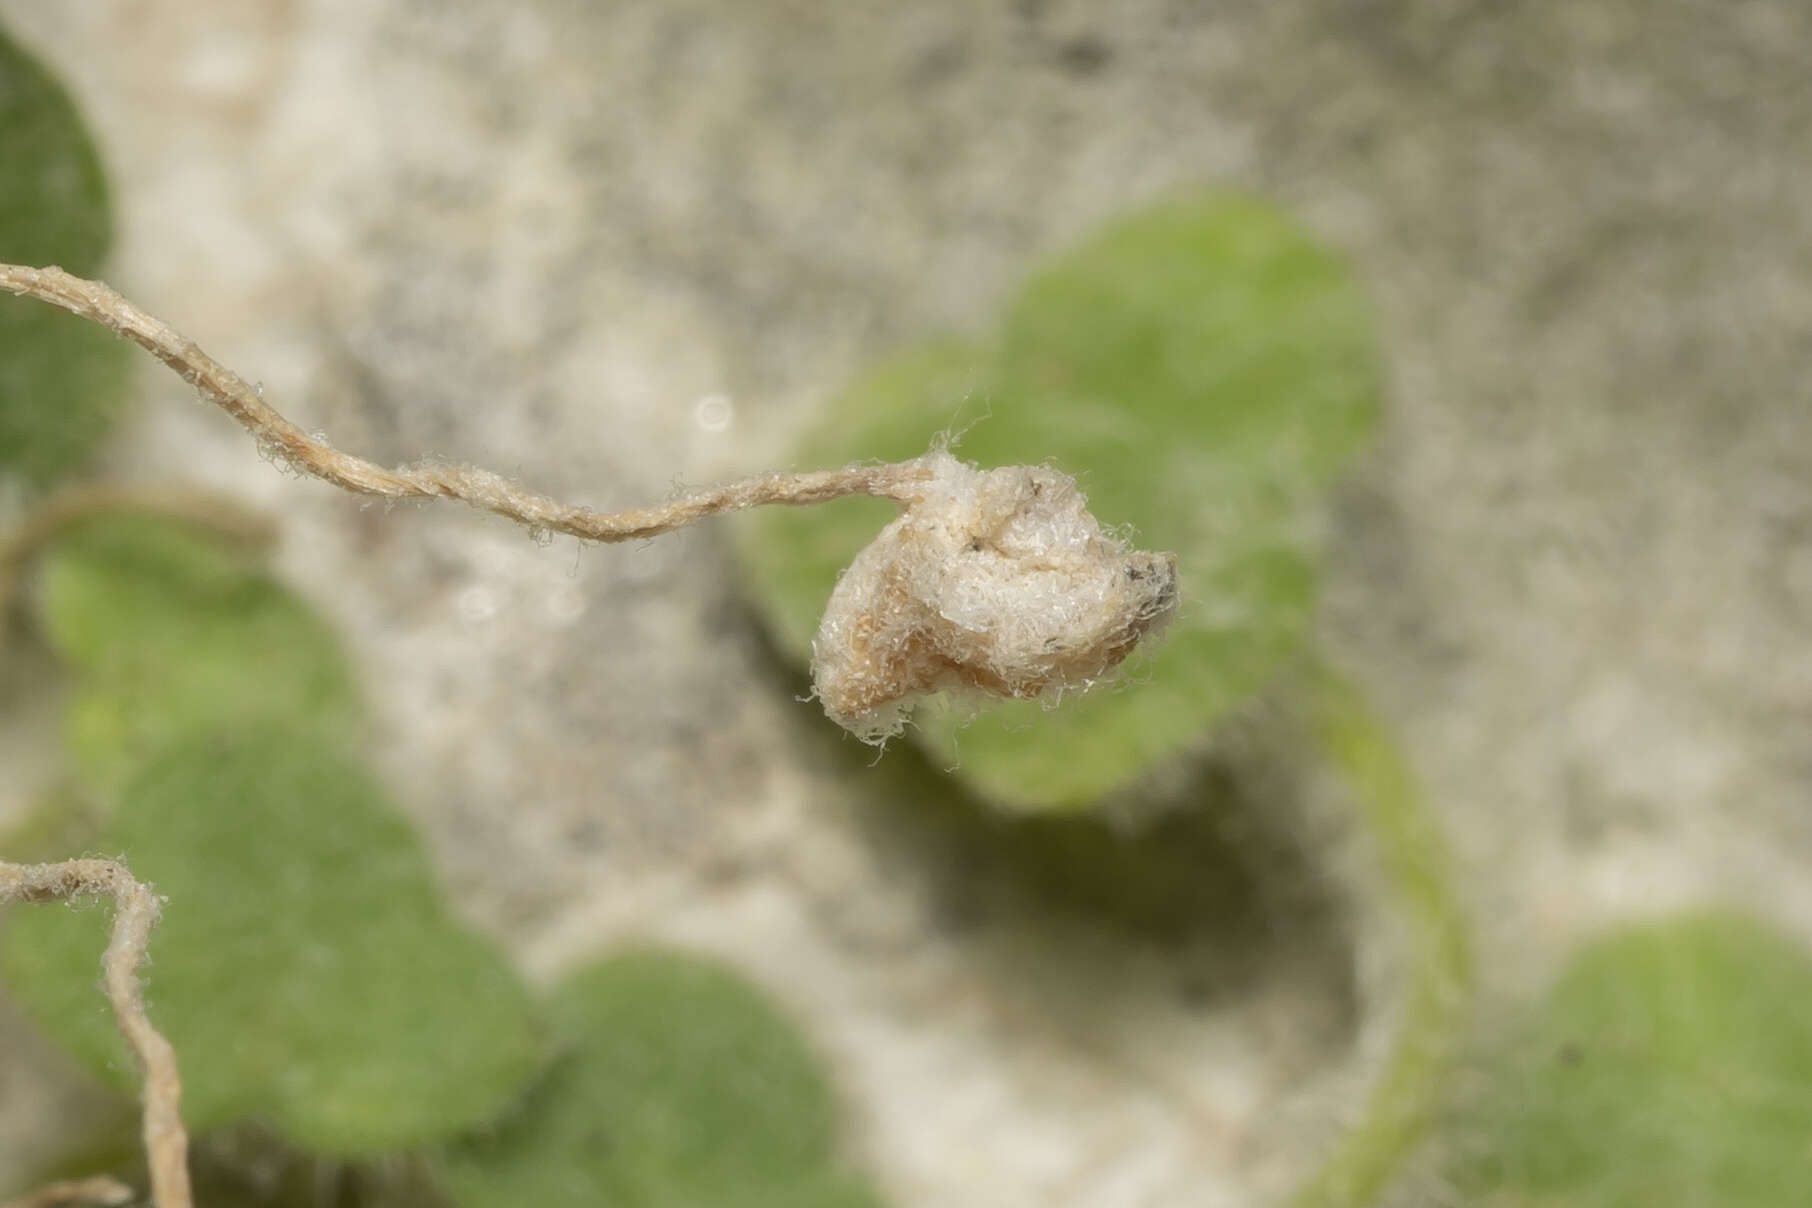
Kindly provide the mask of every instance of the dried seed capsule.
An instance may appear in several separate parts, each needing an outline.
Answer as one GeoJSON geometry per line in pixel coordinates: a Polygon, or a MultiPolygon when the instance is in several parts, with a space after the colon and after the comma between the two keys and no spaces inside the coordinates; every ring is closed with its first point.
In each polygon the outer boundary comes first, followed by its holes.
{"type": "Polygon", "coordinates": [[[982,471],[939,449],[921,460],[931,473],[903,503],[903,512],[860,553],[838,581],[814,642],[814,684],[829,717],[866,741],[878,742],[901,731],[914,698],[943,688],[971,689],[1014,698],[1033,698],[1055,688],[1086,685],[1116,666],[1176,605],[1175,555],[1132,551],[1103,533],[1072,478],[1049,468],[1013,466],[982,471]]]}

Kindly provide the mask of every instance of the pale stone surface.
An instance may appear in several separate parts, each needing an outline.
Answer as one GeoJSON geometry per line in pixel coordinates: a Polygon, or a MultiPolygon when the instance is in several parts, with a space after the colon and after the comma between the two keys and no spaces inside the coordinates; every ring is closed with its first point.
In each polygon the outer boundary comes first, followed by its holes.
{"type": "MultiPolygon", "coordinates": [[[[600,5],[571,0],[0,0],[0,18],[62,73],[102,139],[123,215],[112,280],[255,380],[299,422],[375,458],[464,457],[603,506],[776,463],[792,431],[864,360],[931,332],[983,321],[1035,257],[1181,182],[1208,182],[1272,194],[1354,258],[1376,300],[1392,373],[1389,435],[1336,516],[1329,636],[1393,716],[1455,835],[1494,991],[1535,985],[1568,941],[1609,919],[1712,896],[1746,902],[1812,934],[1812,415],[1804,336],[1812,316],[1811,9],[1796,0],[1510,6],[1462,0],[924,3],[909,6],[696,0],[600,5]]],[[[1214,915],[1155,934],[1050,889],[957,806],[928,822],[903,817],[773,668],[740,602],[721,533],[708,530],[625,550],[545,546],[457,509],[372,509],[281,474],[147,362],[139,417],[112,457],[120,473],[198,478],[293,512],[280,567],[342,627],[367,674],[380,730],[373,747],[474,921],[511,941],[539,977],[628,936],[662,936],[730,956],[799,1011],[836,1065],[861,1147],[899,1204],[1103,1207],[1265,1203],[1354,1100],[1381,1029],[1393,951],[1360,913],[1359,985],[1326,889],[1363,860],[1300,855],[1319,823],[1236,808],[1201,874],[1229,886],[1214,915]]],[[[0,1119],[0,1186],[45,1141],[0,1119]]],[[[5,1053],[6,1095],[29,1076],[57,1097],[54,1063],[5,1053]]]]}

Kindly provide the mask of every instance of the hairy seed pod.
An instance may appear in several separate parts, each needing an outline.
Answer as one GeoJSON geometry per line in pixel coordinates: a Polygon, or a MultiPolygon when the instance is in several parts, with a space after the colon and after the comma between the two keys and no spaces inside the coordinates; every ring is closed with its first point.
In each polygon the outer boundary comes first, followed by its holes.
{"type": "Polygon", "coordinates": [[[878,742],[900,731],[915,697],[949,687],[1028,699],[1060,687],[1085,686],[1111,670],[1177,606],[1175,555],[1135,551],[1104,534],[1073,479],[1050,468],[1014,466],[982,470],[938,449],[920,460],[929,473],[902,502],[903,511],[845,570],[827,606],[814,645],[814,685],[828,716],[865,741],[878,742]]]}

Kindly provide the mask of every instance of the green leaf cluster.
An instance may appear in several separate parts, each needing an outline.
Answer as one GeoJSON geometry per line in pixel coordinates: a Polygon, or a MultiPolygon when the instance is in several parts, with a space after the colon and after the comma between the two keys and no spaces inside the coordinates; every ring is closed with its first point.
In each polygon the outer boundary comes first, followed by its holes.
{"type": "MultiPolygon", "coordinates": [[[[439,1137],[495,1116],[534,1074],[542,1052],[530,998],[498,951],[453,921],[440,901],[418,840],[363,765],[356,744],[361,715],[353,676],[327,626],[267,573],[173,523],[130,514],[89,521],[47,555],[38,601],[43,631],[76,674],[68,734],[80,782],[104,814],[89,848],[119,853],[169,901],[147,987],[157,1021],[175,1043],[185,1072],[185,1118],[199,1131],[247,1119],[265,1121],[296,1143],[325,1153],[374,1153],[439,1137]]],[[[131,1070],[95,983],[95,956],[105,944],[107,911],[31,910],[10,919],[0,965],[13,992],[72,1050],[121,1077],[131,1070]]]]}
{"type": "MultiPolygon", "coordinates": [[[[255,725],[185,734],[139,768],[100,838],[103,850],[124,852],[136,874],[168,898],[147,980],[147,995],[184,1068],[185,1120],[198,1132],[245,1120],[263,1121],[300,1146],[328,1154],[372,1154],[434,1140],[497,1115],[533,1076],[542,1052],[528,994],[492,946],[449,919],[418,840],[357,761],[310,730],[255,725]]],[[[66,1046],[98,1068],[128,1074],[132,1067],[95,983],[96,956],[105,947],[109,911],[38,910],[15,915],[0,959],[9,987],[66,1046]]]]}
{"type": "MultiPolygon", "coordinates": [[[[1377,426],[1380,373],[1367,304],[1346,265],[1273,207],[1244,198],[1190,196],[1126,218],[1058,258],[1024,284],[990,339],[938,341],[894,358],[838,395],[795,453],[801,465],[913,457],[964,419],[959,453],[983,465],[1047,460],[1078,477],[1097,517],[1133,532],[1141,546],[1178,552],[1182,606],[1155,659],[1134,659],[1135,692],[1102,687],[1051,711],[1040,702],[1008,702],[972,723],[964,707],[921,712],[914,734],[938,759],[993,801],[1024,808],[1083,808],[1201,740],[1213,724],[1257,694],[1308,645],[1315,592],[1316,517],[1324,489],[1377,426]]],[[[838,573],[892,515],[889,505],[857,499],[810,510],[770,509],[747,518],[739,542],[753,598],[782,651],[802,662],[838,573]]]]}

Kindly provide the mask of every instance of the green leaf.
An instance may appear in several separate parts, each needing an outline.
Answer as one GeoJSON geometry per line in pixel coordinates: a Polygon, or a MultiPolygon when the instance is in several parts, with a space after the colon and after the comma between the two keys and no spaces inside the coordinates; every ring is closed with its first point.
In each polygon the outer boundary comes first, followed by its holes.
{"type": "MultiPolygon", "coordinates": [[[[197,1131],[248,1118],[266,1120],[295,1143],[330,1154],[372,1154],[433,1140],[497,1115],[532,1078],[542,1053],[527,994],[493,946],[456,925],[444,911],[418,840],[358,763],[308,729],[243,728],[192,736],[170,747],[132,783],[101,841],[169,900],[154,942],[147,991],[153,1018],[176,1046],[185,1079],[184,1116],[197,1131]]],[[[131,1068],[96,984],[110,911],[33,908],[10,916],[0,963],[10,991],[68,1048],[98,1068],[126,1078],[131,1068]]]]}
{"type": "Polygon", "coordinates": [[[615,1208],[874,1208],[879,1200],[837,1161],[833,1098],[811,1054],[791,1024],[740,978],[711,961],[674,953],[643,951],[613,957],[572,976],[554,995],[553,1010],[568,1050],[522,1111],[485,1136],[459,1145],[439,1160],[445,1186],[462,1208],[566,1208],[608,1204],[615,1208]]]}
{"type": "MultiPolygon", "coordinates": [[[[79,275],[94,275],[112,237],[109,198],[99,158],[68,96],[46,70],[0,31],[0,207],[0,262],[62,266],[79,275]]],[[[36,486],[48,483],[79,463],[106,432],[122,398],[129,370],[128,348],[101,328],[36,301],[0,295],[0,472],[14,472],[36,486]]]]}
{"type": "MultiPolygon", "coordinates": [[[[975,420],[961,438],[960,455],[985,465],[1048,461],[1078,476],[1096,515],[1109,526],[1130,526],[1142,546],[1178,552],[1183,607],[1154,656],[1136,657],[1123,686],[1098,689],[1053,711],[1040,702],[1009,702],[970,724],[966,707],[919,712],[917,738],[996,802],[1027,808],[1083,807],[1200,740],[1207,728],[1261,691],[1308,640],[1315,587],[1315,518],[1321,492],[1377,426],[1380,374],[1368,308],[1344,262],[1318,245],[1283,214],[1257,201],[1223,198],[1182,199],[1120,222],[1035,275],[1012,304],[993,344],[937,343],[890,361],[837,397],[797,454],[799,464],[914,457],[954,423],[975,420]]],[[[802,662],[838,573],[885,522],[890,509],[862,499],[810,509],[766,509],[739,529],[753,597],[782,649],[802,662]]]]}
{"type": "Polygon", "coordinates": [[[1538,1020],[1501,1059],[1489,1096],[1464,1129],[1478,1149],[1456,1164],[1460,1203],[1595,1208],[1783,1208],[1812,1202],[1812,996],[1812,960],[1797,943],[1747,918],[1717,912],[1634,926],[1588,945],[1564,974],[1538,1020]]]}
{"type": "Polygon", "coordinates": [[[110,793],[165,743],[196,730],[230,729],[272,720],[351,738],[362,719],[355,680],[330,629],[287,589],[245,559],[171,521],[124,514],[94,521],[69,535],[43,561],[39,610],[45,633],[81,676],[70,711],[68,737],[78,767],[89,784],[110,793]]]}

